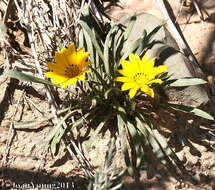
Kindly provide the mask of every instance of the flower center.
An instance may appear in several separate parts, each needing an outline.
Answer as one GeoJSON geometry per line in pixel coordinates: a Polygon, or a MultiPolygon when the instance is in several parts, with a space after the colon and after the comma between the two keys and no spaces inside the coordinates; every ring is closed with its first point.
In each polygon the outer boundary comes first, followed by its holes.
{"type": "Polygon", "coordinates": [[[80,70],[78,66],[74,64],[70,64],[64,68],[66,69],[64,70],[66,75],[71,78],[78,76],[80,74],[80,70]]]}
{"type": "Polygon", "coordinates": [[[150,80],[148,76],[144,73],[137,73],[133,78],[135,82],[139,85],[141,85],[145,84],[150,80]]]}

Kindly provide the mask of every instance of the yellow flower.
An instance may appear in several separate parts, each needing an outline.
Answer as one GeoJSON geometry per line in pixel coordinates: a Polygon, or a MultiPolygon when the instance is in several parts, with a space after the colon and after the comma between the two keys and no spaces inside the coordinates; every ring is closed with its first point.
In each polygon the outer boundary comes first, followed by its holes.
{"type": "Polygon", "coordinates": [[[53,84],[61,84],[61,87],[64,88],[68,86],[70,84],[76,84],[77,80],[85,80],[85,76],[84,73],[86,72],[90,72],[90,70],[86,68],[91,62],[86,61],[87,58],[89,54],[89,52],[84,52],[84,49],[82,48],[76,52],[76,48],[74,44],[70,44],[68,48],[69,49],[67,49],[63,47],[60,52],[55,52],[55,55],[56,63],[51,62],[47,63],[49,69],[53,70],[53,72],[47,72],[45,75],[46,77],[54,79],[52,81],[53,84]]]}
{"type": "Polygon", "coordinates": [[[129,90],[129,94],[130,98],[133,98],[139,89],[144,92],[146,93],[153,98],[154,96],[154,91],[149,86],[153,83],[162,83],[162,80],[155,77],[163,72],[167,69],[167,67],[163,65],[162,66],[154,67],[155,59],[155,58],[148,60],[146,54],[144,55],[142,59],[136,54],[129,54],[129,60],[131,61],[121,60],[121,62],[123,69],[117,71],[124,76],[115,78],[115,81],[123,82],[124,83],[121,88],[122,91],[129,90]]]}

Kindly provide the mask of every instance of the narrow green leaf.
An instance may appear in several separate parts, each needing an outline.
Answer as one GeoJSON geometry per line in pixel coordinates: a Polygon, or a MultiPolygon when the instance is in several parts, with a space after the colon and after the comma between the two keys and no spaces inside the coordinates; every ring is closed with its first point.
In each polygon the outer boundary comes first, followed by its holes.
{"type": "Polygon", "coordinates": [[[17,71],[7,70],[3,70],[5,69],[0,68],[0,75],[5,75],[12,78],[15,78],[22,81],[32,82],[44,84],[49,85],[54,85],[51,82],[37,77],[35,77],[31,75],[25,74],[21,72],[17,71]]]}
{"type": "Polygon", "coordinates": [[[121,59],[125,59],[133,52],[137,49],[142,42],[143,40],[143,38],[140,38],[134,42],[131,46],[129,46],[127,50],[123,55],[121,59]]]}
{"type": "MultiPolygon", "coordinates": [[[[55,154],[57,149],[56,148],[57,145],[61,140],[67,129],[68,128],[63,128],[65,129],[58,130],[58,131],[55,135],[51,142],[51,145],[50,145],[52,153],[55,154]]],[[[71,129],[69,130],[71,130],[76,127],[80,125],[82,123],[83,123],[84,118],[85,118],[90,114],[88,113],[86,114],[79,119],[74,122],[71,129]]],[[[78,111],[77,109],[76,111],[78,111]]]]}
{"type": "Polygon", "coordinates": [[[85,3],[83,7],[82,5],[82,9],[81,12],[84,17],[84,18],[88,18],[90,13],[89,8],[89,3],[83,1],[83,3],[85,3]]]}
{"type": "Polygon", "coordinates": [[[84,47],[84,37],[83,30],[80,30],[78,39],[79,41],[79,49],[83,47],[84,47]]]}
{"type": "Polygon", "coordinates": [[[144,39],[145,43],[148,44],[148,43],[154,36],[166,23],[167,22],[164,22],[162,23],[153,29],[144,39]]]}
{"type": "Polygon", "coordinates": [[[90,138],[87,143],[86,148],[89,150],[91,148],[92,144],[94,141],[96,137],[103,127],[105,123],[105,121],[104,121],[102,122],[101,122],[93,133],[90,137],[90,138]]]}
{"type": "Polygon", "coordinates": [[[190,107],[178,104],[166,103],[161,103],[165,106],[170,106],[177,109],[188,112],[192,113],[197,116],[210,120],[214,120],[214,117],[213,117],[208,113],[200,109],[192,107],[190,107]]]}
{"type": "Polygon", "coordinates": [[[60,122],[55,126],[54,127],[49,133],[45,139],[44,139],[43,143],[39,146],[37,150],[39,150],[45,147],[52,139],[55,135],[61,128],[66,119],[70,117],[74,112],[73,110],[72,112],[70,112],[60,120],[60,122]]]}
{"type": "Polygon", "coordinates": [[[136,167],[140,167],[139,166],[141,163],[143,155],[142,149],[141,145],[142,147],[143,141],[140,139],[143,138],[143,134],[142,136],[140,132],[139,134],[138,128],[137,130],[132,123],[128,122],[127,121],[127,126],[129,130],[130,134],[132,138],[133,143],[135,148],[137,158],[135,159],[137,159],[136,162],[136,167]]]}
{"type": "MultiPolygon", "coordinates": [[[[14,128],[17,129],[38,129],[41,125],[41,124],[54,118],[54,115],[52,114],[48,114],[44,116],[39,118],[40,119],[37,119],[29,121],[24,121],[14,122],[14,128]]],[[[59,110],[57,113],[57,115],[60,115],[68,111],[69,109],[70,108],[65,108],[67,109],[59,110]]]]}
{"type": "Polygon", "coordinates": [[[141,43],[140,44],[135,53],[139,55],[141,55],[145,49],[146,52],[146,44],[144,42],[144,38],[145,40],[147,33],[145,29],[142,35],[143,36],[142,39],[143,37],[143,42],[141,43]]]}
{"type": "Polygon", "coordinates": [[[128,24],[124,33],[124,40],[126,41],[128,39],[131,32],[136,21],[137,17],[136,16],[136,12],[130,19],[128,24]]]}
{"type": "MultiPolygon", "coordinates": [[[[55,135],[51,142],[51,145],[50,145],[52,153],[55,154],[56,152],[56,147],[57,145],[61,140],[67,129],[68,128],[63,128],[65,129],[58,130],[58,131],[55,135]]],[[[71,129],[69,130],[71,130],[76,127],[80,125],[82,123],[83,123],[84,118],[85,118],[90,114],[88,113],[86,114],[79,119],[74,122],[71,129]]],[[[77,111],[78,113],[78,110],[74,110],[77,111]]]]}
{"type": "Polygon", "coordinates": [[[104,64],[105,70],[108,75],[110,75],[110,70],[109,55],[109,51],[110,37],[113,31],[114,28],[112,23],[112,26],[106,37],[105,43],[104,46],[104,64]]]}
{"type": "Polygon", "coordinates": [[[88,117],[90,114],[91,113],[88,113],[84,115],[79,119],[77,120],[73,123],[71,130],[74,130],[72,129],[78,127],[82,122],[83,124],[84,119],[88,117]]]}
{"type": "Polygon", "coordinates": [[[107,83],[97,71],[97,70],[91,67],[92,70],[96,75],[99,80],[102,84],[102,85],[107,87],[109,85],[107,83]]]}
{"type": "Polygon", "coordinates": [[[119,136],[121,140],[120,140],[122,144],[122,149],[124,156],[125,161],[128,171],[128,172],[132,177],[134,174],[134,170],[133,170],[131,162],[129,156],[127,144],[126,133],[124,126],[125,125],[123,120],[121,116],[121,115],[118,114],[117,116],[118,128],[119,132],[119,136]]]}
{"type": "Polygon", "coordinates": [[[121,188],[123,184],[124,183],[120,183],[114,187],[109,189],[110,190],[117,190],[121,188]]]}
{"type": "Polygon", "coordinates": [[[6,39],[7,29],[6,25],[2,22],[0,24],[0,41],[2,41],[2,42],[6,39]]]}
{"type": "Polygon", "coordinates": [[[125,43],[124,36],[121,28],[119,28],[115,34],[115,37],[113,37],[114,41],[113,43],[114,51],[114,56],[115,60],[114,58],[115,64],[114,63],[115,68],[114,66],[114,72],[115,70],[118,66],[119,61],[120,63],[121,55],[122,51],[125,43]]]}
{"type": "Polygon", "coordinates": [[[165,156],[163,152],[155,138],[151,132],[151,131],[140,119],[136,117],[136,120],[139,125],[139,127],[137,124],[138,127],[141,131],[145,137],[148,141],[148,143],[152,146],[152,150],[153,152],[160,161],[165,165],[166,163],[165,156]]]}
{"type": "Polygon", "coordinates": [[[100,47],[96,39],[95,35],[89,27],[85,22],[81,20],[80,23],[83,29],[87,32],[90,37],[93,44],[102,60],[104,61],[104,56],[100,47]]]}
{"type": "Polygon", "coordinates": [[[83,32],[87,47],[87,51],[90,53],[89,58],[90,56],[90,60],[93,64],[93,67],[96,68],[96,64],[94,58],[94,52],[92,43],[90,38],[88,34],[85,30],[82,30],[83,32]]]}
{"type": "Polygon", "coordinates": [[[200,109],[196,108],[195,108],[190,112],[193,113],[194,113],[194,115],[204,118],[210,120],[214,120],[214,116],[213,118],[211,115],[204,111],[200,109]]]}
{"type": "Polygon", "coordinates": [[[182,79],[178,79],[169,85],[171,87],[180,87],[187,86],[198,85],[204,84],[208,83],[204,80],[199,78],[180,78],[182,79]]]}
{"type": "Polygon", "coordinates": [[[157,140],[161,146],[163,150],[168,157],[172,158],[172,160],[176,160],[175,159],[179,160],[177,156],[168,145],[166,141],[162,136],[157,129],[153,129],[153,131],[152,129],[153,133],[155,136],[157,140]]]}
{"type": "Polygon", "coordinates": [[[52,154],[55,154],[57,149],[56,147],[57,145],[60,141],[64,134],[65,134],[66,128],[63,129],[58,131],[55,135],[51,141],[50,147],[51,149],[52,154]]]}

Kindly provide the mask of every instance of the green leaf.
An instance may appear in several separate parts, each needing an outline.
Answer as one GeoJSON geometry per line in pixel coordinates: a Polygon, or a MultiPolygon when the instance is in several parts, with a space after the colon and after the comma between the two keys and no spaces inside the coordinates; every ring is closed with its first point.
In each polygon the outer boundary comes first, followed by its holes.
{"type": "MultiPolygon", "coordinates": [[[[51,142],[51,145],[50,145],[52,153],[55,154],[56,152],[56,147],[57,145],[61,140],[63,136],[67,130],[67,128],[63,128],[65,129],[58,130],[58,131],[55,135],[51,142]]],[[[71,130],[76,127],[80,125],[82,123],[83,123],[84,118],[85,118],[90,114],[88,113],[86,114],[79,119],[74,122],[71,129],[69,130],[71,130]]],[[[78,110],[74,110],[77,111],[78,113],[78,110]]]]}
{"type": "Polygon", "coordinates": [[[112,161],[116,153],[116,144],[115,146],[116,141],[114,137],[112,137],[109,141],[107,147],[108,145],[108,150],[106,151],[105,160],[104,166],[104,170],[108,170],[110,167],[112,163],[112,161]]]}
{"type": "Polygon", "coordinates": [[[84,47],[84,37],[83,30],[80,30],[78,39],[79,41],[79,49],[83,47],[84,47]]]}
{"type": "MultiPolygon", "coordinates": [[[[147,140],[149,142],[146,144],[150,144],[152,146],[152,150],[153,152],[160,161],[165,165],[166,163],[165,156],[156,139],[151,131],[151,129],[146,125],[138,118],[136,116],[136,120],[139,125],[139,126],[137,125],[140,130],[143,134],[147,140]]],[[[143,119],[142,117],[141,119],[143,119]]]]}
{"type": "Polygon", "coordinates": [[[211,115],[204,111],[200,109],[196,108],[195,108],[190,112],[193,113],[194,113],[194,115],[204,118],[210,120],[214,120],[214,119],[211,115]]]}
{"type": "Polygon", "coordinates": [[[113,43],[114,53],[113,57],[115,58],[114,61],[114,72],[115,70],[118,66],[118,62],[119,63],[121,58],[121,54],[123,47],[125,43],[124,36],[121,28],[118,28],[118,29],[114,35],[116,35],[113,38],[113,43]]]}
{"type": "Polygon", "coordinates": [[[93,133],[90,137],[90,138],[87,143],[86,148],[89,150],[91,148],[92,144],[94,141],[96,137],[103,127],[105,123],[105,121],[104,121],[102,122],[101,122],[93,133]]]}
{"type": "Polygon", "coordinates": [[[125,125],[124,120],[123,122],[122,116],[118,114],[117,117],[118,127],[120,140],[122,145],[122,149],[124,156],[125,161],[128,171],[128,173],[132,176],[134,175],[134,171],[132,167],[131,160],[130,162],[129,156],[127,144],[126,133],[124,125],[125,125]]]}
{"type": "Polygon", "coordinates": [[[136,16],[136,12],[130,19],[128,24],[124,33],[124,41],[126,41],[128,39],[131,32],[136,21],[137,17],[136,16]]]}
{"type": "Polygon", "coordinates": [[[139,167],[141,163],[143,155],[142,148],[143,141],[140,139],[145,137],[140,133],[139,133],[138,129],[136,129],[132,123],[128,122],[127,121],[127,126],[129,130],[130,134],[131,135],[133,144],[135,148],[137,158],[136,159],[136,167],[139,167]]]}
{"type": "Polygon", "coordinates": [[[91,113],[88,113],[84,115],[79,119],[77,120],[73,123],[71,130],[73,130],[73,128],[78,127],[82,122],[83,124],[84,119],[88,117],[90,114],[91,113]]]}
{"type": "Polygon", "coordinates": [[[147,45],[148,43],[154,36],[166,23],[167,22],[164,22],[162,23],[156,27],[144,38],[144,41],[147,45]]]}
{"type": "Polygon", "coordinates": [[[22,73],[23,72],[9,70],[5,70],[1,68],[0,69],[0,75],[5,75],[9,77],[17,79],[23,81],[32,82],[44,84],[48,85],[52,85],[53,87],[53,84],[49,81],[36,77],[34,77],[34,76],[22,73]]]}
{"type": "MultiPolygon", "coordinates": [[[[38,129],[41,125],[41,124],[54,118],[54,114],[48,114],[44,116],[39,118],[40,119],[37,119],[29,121],[24,121],[14,122],[14,128],[17,129],[38,129]]],[[[57,115],[60,115],[68,111],[69,109],[70,108],[65,108],[67,109],[59,110],[57,113],[57,115]]]]}
{"type": "Polygon", "coordinates": [[[130,54],[136,50],[143,41],[143,38],[140,38],[134,42],[131,46],[129,46],[127,50],[123,55],[121,59],[126,59],[130,54]]]}
{"type": "Polygon", "coordinates": [[[50,146],[52,154],[55,154],[57,149],[56,147],[57,145],[60,141],[64,134],[65,134],[66,128],[63,129],[58,131],[55,135],[51,142],[50,146]]]}
{"type": "Polygon", "coordinates": [[[214,118],[208,113],[200,109],[192,107],[190,107],[178,104],[166,103],[161,103],[165,106],[170,106],[177,109],[188,112],[192,113],[197,116],[210,120],[214,120],[214,118]]]}
{"type": "Polygon", "coordinates": [[[94,52],[92,43],[90,38],[88,34],[84,29],[83,32],[85,39],[87,47],[87,51],[90,53],[89,58],[90,56],[90,60],[93,64],[93,67],[96,68],[96,64],[94,58],[94,52]]]}
{"type": "MultiPolygon", "coordinates": [[[[145,49],[146,48],[146,44],[144,43],[144,39],[142,44],[141,42],[135,53],[139,55],[141,55],[145,49]]],[[[142,35],[143,37],[141,38],[145,39],[147,34],[145,30],[144,31],[142,35]]]]}
{"type": "Polygon", "coordinates": [[[113,23],[112,26],[106,37],[105,43],[104,46],[104,64],[105,70],[108,75],[110,75],[110,71],[109,56],[109,49],[110,37],[112,33],[114,28],[113,23]]]}
{"type": "Polygon", "coordinates": [[[109,85],[107,83],[97,71],[97,70],[91,67],[92,70],[96,75],[99,80],[102,84],[102,85],[106,87],[109,85]]]}
{"type": "Polygon", "coordinates": [[[186,86],[199,85],[208,83],[204,80],[199,78],[180,78],[182,79],[178,79],[169,85],[169,86],[174,87],[180,87],[186,86]]]}
{"type": "Polygon", "coordinates": [[[111,190],[117,190],[121,188],[123,184],[122,182],[120,183],[114,187],[112,188],[109,189],[111,190]]]}
{"type": "Polygon", "coordinates": [[[45,147],[52,139],[61,128],[66,119],[70,117],[74,112],[75,111],[70,111],[72,112],[67,113],[67,115],[62,118],[59,123],[55,126],[54,127],[49,133],[46,138],[45,138],[43,143],[39,146],[37,150],[39,150],[45,147]]]}
{"type": "Polygon", "coordinates": [[[169,160],[173,160],[175,164],[179,163],[180,161],[178,157],[175,153],[169,146],[166,141],[163,137],[159,132],[157,129],[153,129],[152,131],[157,140],[161,146],[166,155],[170,158],[172,158],[169,160]]]}
{"type": "Polygon", "coordinates": [[[91,40],[99,55],[104,62],[104,56],[100,47],[96,39],[95,35],[89,27],[85,22],[81,20],[80,23],[80,24],[82,27],[87,33],[91,39],[91,40]]]}

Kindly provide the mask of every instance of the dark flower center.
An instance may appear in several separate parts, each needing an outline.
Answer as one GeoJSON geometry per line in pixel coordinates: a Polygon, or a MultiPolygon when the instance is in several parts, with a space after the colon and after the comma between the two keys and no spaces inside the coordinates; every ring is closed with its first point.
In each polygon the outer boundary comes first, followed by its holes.
{"type": "Polygon", "coordinates": [[[144,73],[138,73],[134,76],[133,77],[134,81],[138,84],[141,85],[145,84],[149,81],[150,81],[149,77],[144,73]]]}
{"type": "Polygon", "coordinates": [[[80,70],[78,66],[74,64],[70,64],[64,68],[66,69],[64,70],[66,75],[71,78],[78,76],[80,74],[80,70]]]}

